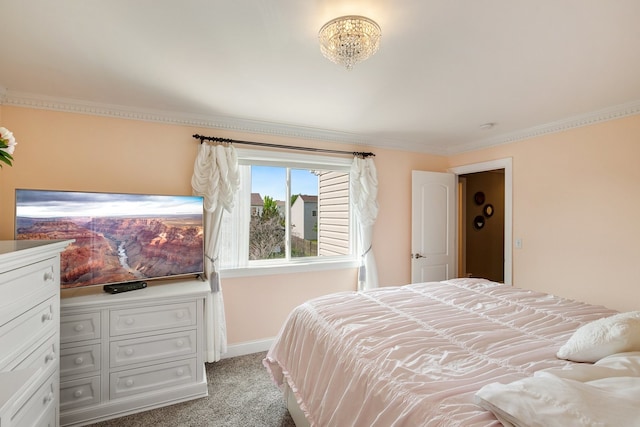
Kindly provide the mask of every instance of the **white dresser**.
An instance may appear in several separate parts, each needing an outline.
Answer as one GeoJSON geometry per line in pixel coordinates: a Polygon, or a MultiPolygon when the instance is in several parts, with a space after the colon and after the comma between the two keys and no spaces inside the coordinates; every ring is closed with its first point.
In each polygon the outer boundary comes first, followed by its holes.
{"type": "Polygon", "coordinates": [[[59,404],[59,333],[60,253],[71,241],[0,241],[0,427],[35,426],[58,426],[59,404]]]}
{"type": "Polygon", "coordinates": [[[203,328],[204,302],[209,290],[208,283],[195,279],[165,282],[148,282],[148,288],[117,294],[104,293],[101,286],[72,290],[63,290],[61,299],[60,422],[63,426],[78,426],[197,398],[207,396],[208,390],[203,358],[203,328]]]}

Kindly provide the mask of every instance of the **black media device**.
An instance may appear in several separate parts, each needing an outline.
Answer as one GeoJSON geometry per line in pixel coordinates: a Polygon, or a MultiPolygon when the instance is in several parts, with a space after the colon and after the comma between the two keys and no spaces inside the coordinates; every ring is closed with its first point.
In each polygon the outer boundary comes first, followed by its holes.
{"type": "Polygon", "coordinates": [[[147,287],[147,283],[143,281],[139,281],[137,282],[133,282],[117,284],[112,284],[104,285],[103,288],[104,291],[111,294],[115,294],[130,291],[146,288],[147,287]]]}

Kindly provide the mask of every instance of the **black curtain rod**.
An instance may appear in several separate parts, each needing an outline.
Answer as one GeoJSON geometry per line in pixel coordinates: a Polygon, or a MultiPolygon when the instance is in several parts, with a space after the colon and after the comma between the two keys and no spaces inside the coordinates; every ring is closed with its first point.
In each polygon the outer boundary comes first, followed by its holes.
{"type": "Polygon", "coordinates": [[[193,138],[199,139],[201,144],[205,141],[240,144],[252,145],[272,148],[318,152],[336,154],[347,154],[364,158],[372,156],[376,155],[371,152],[355,152],[338,150],[334,150],[296,146],[290,146],[277,144],[235,140],[231,139],[216,137],[204,136],[194,133],[193,138]]]}

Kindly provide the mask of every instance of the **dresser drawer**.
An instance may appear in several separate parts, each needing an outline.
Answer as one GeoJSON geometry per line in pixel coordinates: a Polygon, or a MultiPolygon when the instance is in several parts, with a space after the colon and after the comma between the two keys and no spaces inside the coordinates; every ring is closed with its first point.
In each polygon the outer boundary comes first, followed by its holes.
{"type": "Polygon", "coordinates": [[[157,330],[163,330],[169,328],[192,326],[196,324],[196,302],[186,302],[180,303],[121,310],[112,310],[110,313],[110,336],[117,336],[127,334],[157,330]]]}
{"type": "Polygon", "coordinates": [[[61,378],[67,377],[73,375],[90,373],[99,371],[101,366],[101,344],[98,344],[82,346],[70,348],[64,348],[61,350],[60,365],[60,374],[61,378]]]}
{"type": "Polygon", "coordinates": [[[62,381],[60,384],[60,408],[61,412],[69,409],[87,406],[99,403],[101,394],[100,387],[100,375],[91,377],[68,381],[62,381]]]}
{"type": "Polygon", "coordinates": [[[40,345],[17,364],[11,368],[11,370],[26,369],[35,369],[38,375],[46,377],[51,374],[50,370],[55,370],[57,359],[58,361],[59,355],[57,350],[56,337],[57,336],[53,335],[40,345]]]}
{"type": "Polygon", "coordinates": [[[155,391],[161,391],[165,389],[176,385],[194,383],[196,382],[196,359],[171,362],[147,367],[112,373],[110,376],[110,399],[116,399],[140,393],[147,393],[155,391]]]}
{"type": "Polygon", "coordinates": [[[142,363],[170,357],[196,355],[196,330],[190,330],[181,332],[151,336],[147,337],[134,339],[111,342],[110,347],[110,366],[115,367],[137,363],[142,363]]]}
{"type": "MultiPolygon", "coordinates": [[[[57,410],[55,405],[51,405],[43,414],[41,414],[40,418],[36,420],[34,424],[28,426],[29,427],[37,426],[38,427],[58,427],[59,423],[58,422],[57,410]]],[[[23,427],[28,427],[26,425],[23,427]]]]}
{"type": "Polygon", "coordinates": [[[2,290],[2,298],[0,301],[0,305],[3,309],[0,312],[0,325],[4,323],[16,312],[21,312],[31,307],[41,301],[58,292],[59,286],[57,258],[51,258],[24,267],[8,271],[0,274],[0,287],[2,290]],[[34,299],[33,294],[42,294],[46,296],[39,301],[34,299]]]}
{"type": "Polygon", "coordinates": [[[11,427],[18,426],[30,427],[40,425],[39,420],[46,420],[52,409],[54,412],[57,404],[56,397],[56,391],[57,387],[55,375],[51,375],[34,393],[28,393],[23,394],[24,398],[19,399],[13,407],[15,412],[11,416],[11,427]]]}
{"type": "Polygon", "coordinates": [[[55,334],[57,329],[58,317],[57,313],[58,303],[57,297],[53,297],[31,309],[0,328],[0,367],[4,366],[8,363],[17,355],[26,351],[38,340],[46,336],[55,334]]]}
{"type": "Polygon", "coordinates": [[[60,339],[61,343],[65,343],[90,340],[100,338],[101,322],[100,312],[92,312],[89,313],[66,315],[61,316],[60,335],[60,339]]]}

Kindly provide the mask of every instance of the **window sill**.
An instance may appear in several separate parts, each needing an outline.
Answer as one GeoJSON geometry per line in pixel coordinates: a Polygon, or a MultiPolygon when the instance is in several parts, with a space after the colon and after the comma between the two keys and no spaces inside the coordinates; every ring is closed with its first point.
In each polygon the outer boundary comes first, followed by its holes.
{"type": "Polygon", "coordinates": [[[352,268],[357,268],[359,264],[357,260],[342,260],[338,261],[310,262],[291,263],[286,265],[262,265],[245,267],[241,268],[223,269],[219,272],[222,279],[228,278],[273,275],[311,272],[315,271],[347,269],[352,268]]]}

